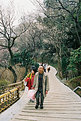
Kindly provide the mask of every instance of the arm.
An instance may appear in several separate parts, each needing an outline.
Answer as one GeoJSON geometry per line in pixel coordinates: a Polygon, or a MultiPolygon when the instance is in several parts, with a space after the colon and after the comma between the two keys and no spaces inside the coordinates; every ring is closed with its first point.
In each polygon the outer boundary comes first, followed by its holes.
{"type": "Polygon", "coordinates": [[[35,75],[33,84],[32,88],[35,88],[36,84],[36,75],[35,75]]]}
{"type": "Polygon", "coordinates": [[[46,82],[46,95],[48,93],[49,89],[49,79],[47,75],[46,82]]]}

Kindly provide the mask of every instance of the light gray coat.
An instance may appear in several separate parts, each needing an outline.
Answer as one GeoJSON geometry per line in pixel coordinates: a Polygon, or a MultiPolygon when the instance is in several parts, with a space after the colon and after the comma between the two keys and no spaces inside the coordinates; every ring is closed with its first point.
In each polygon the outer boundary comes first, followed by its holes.
{"type": "MultiPolygon", "coordinates": [[[[44,98],[46,95],[46,91],[49,91],[49,80],[48,76],[44,71],[43,76],[43,94],[44,98]]],[[[38,81],[39,73],[38,71],[35,75],[33,86],[34,87],[36,92],[37,92],[38,88],[38,81]]]]}

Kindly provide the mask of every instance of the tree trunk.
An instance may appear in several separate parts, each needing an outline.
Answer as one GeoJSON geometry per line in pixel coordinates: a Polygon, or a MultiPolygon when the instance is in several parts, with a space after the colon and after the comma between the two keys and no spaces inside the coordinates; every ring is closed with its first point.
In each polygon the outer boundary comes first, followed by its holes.
{"type": "Polygon", "coordinates": [[[58,57],[58,74],[60,78],[64,77],[62,75],[62,70],[60,57],[60,52],[59,48],[56,48],[56,50],[58,57]]]}
{"type": "Polygon", "coordinates": [[[78,40],[77,39],[79,46],[81,44],[81,40],[79,35],[76,23],[74,21],[75,27],[75,29],[78,40]]]}
{"type": "Polygon", "coordinates": [[[42,57],[42,64],[42,66],[44,62],[43,61],[44,61],[44,57],[42,57]]]}
{"type": "Polygon", "coordinates": [[[13,53],[11,49],[12,48],[8,48],[8,49],[10,56],[10,64],[12,67],[13,63],[13,53]]]}
{"type": "Polygon", "coordinates": [[[13,83],[16,83],[17,79],[17,75],[15,71],[12,67],[13,66],[9,66],[8,69],[13,73],[14,79],[13,83]]]}
{"type": "Polygon", "coordinates": [[[13,58],[13,53],[11,49],[12,48],[8,48],[8,49],[11,59],[13,58]]]}

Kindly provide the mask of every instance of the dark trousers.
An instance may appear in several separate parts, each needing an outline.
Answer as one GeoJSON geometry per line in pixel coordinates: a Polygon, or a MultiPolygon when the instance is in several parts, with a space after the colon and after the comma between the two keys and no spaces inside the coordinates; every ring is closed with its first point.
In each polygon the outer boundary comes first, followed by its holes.
{"type": "Polygon", "coordinates": [[[36,105],[39,105],[39,99],[40,101],[40,105],[43,106],[44,99],[43,92],[44,91],[37,91],[36,96],[36,105]]]}

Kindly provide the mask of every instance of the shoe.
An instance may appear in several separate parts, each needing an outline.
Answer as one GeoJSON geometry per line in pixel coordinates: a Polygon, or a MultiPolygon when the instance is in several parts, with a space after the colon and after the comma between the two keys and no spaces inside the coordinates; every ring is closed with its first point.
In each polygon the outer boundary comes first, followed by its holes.
{"type": "Polygon", "coordinates": [[[33,101],[30,99],[29,102],[30,103],[33,101]]]}
{"type": "Polygon", "coordinates": [[[38,109],[38,105],[37,106],[36,104],[35,109],[38,109]]]}
{"type": "Polygon", "coordinates": [[[28,103],[31,103],[31,100],[29,100],[28,103]]]}
{"type": "Polygon", "coordinates": [[[34,103],[34,100],[30,99],[30,102],[33,103],[34,103]]]}
{"type": "Polygon", "coordinates": [[[34,100],[30,101],[33,103],[34,103],[34,100]]]}
{"type": "Polygon", "coordinates": [[[43,105],[42,106],[41,104],[40,109],[43,109],[43,105]]]}

